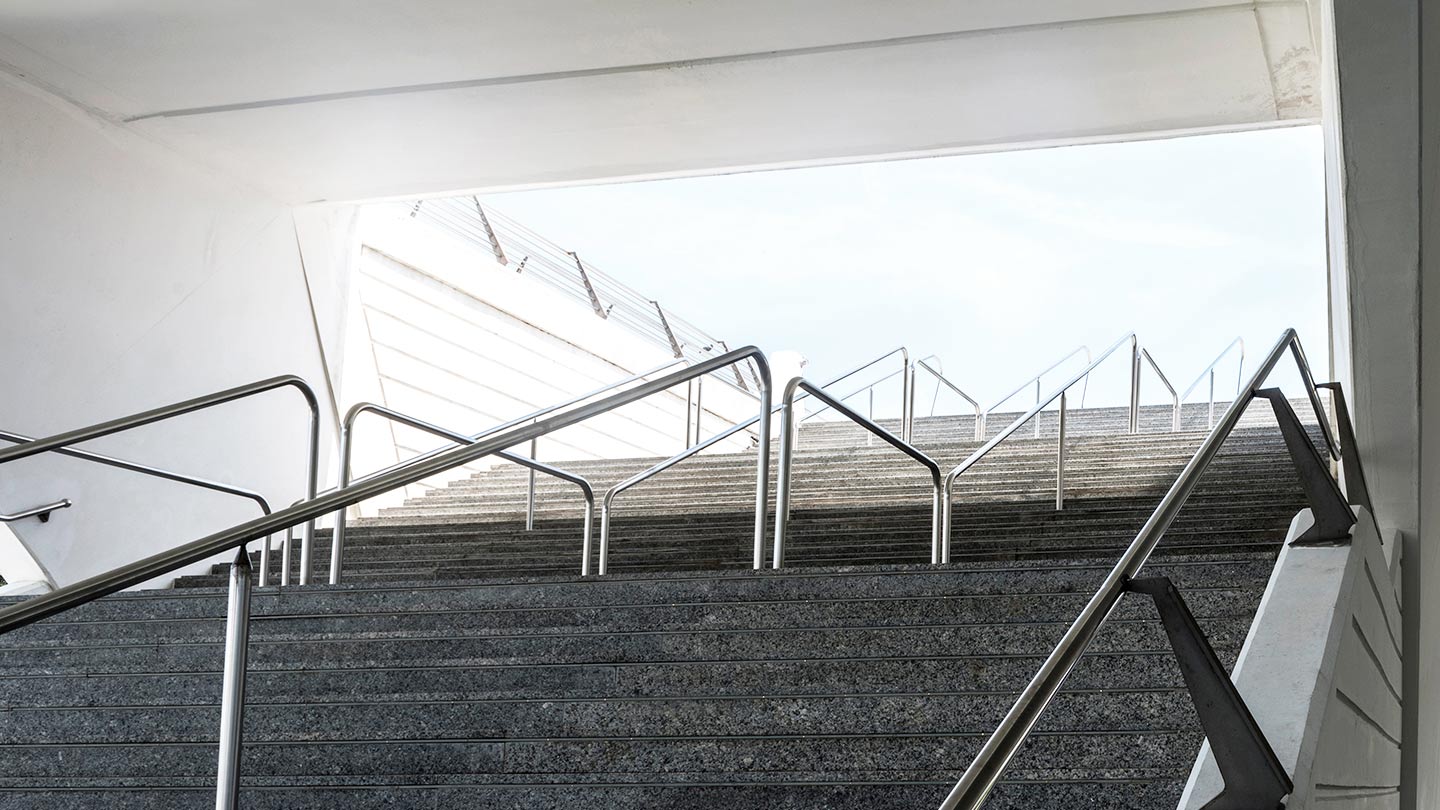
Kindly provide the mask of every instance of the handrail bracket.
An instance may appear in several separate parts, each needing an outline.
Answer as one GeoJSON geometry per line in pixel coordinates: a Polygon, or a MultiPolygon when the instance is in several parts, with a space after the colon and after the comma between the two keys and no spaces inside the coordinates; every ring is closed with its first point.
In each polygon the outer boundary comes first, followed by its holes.
{"type": "Polygon", "coordinates": [[[1221,794],[1203,806],[1205,810],[1255,810],[1259,808],[1283,808],[1285,797],[1293,791],[1293,783],[1175,585],[1166,576],[1129,579],[1125,584],[1125,591],[1147,595],[1153,599],[1224,784],[1221,794]]]}
{"type": "Polygon", "coordinates": [[[1269,400],[1314,519],[1314,524],[1293,541],[1292,545],[1315,545],[1342,544],[1348,542],[1357,518],[1347,499],[1330,472],[1328,462],[1320,455],[1283,392],[1276,388],[1257,389],[1253,395],[1269,400]]]}

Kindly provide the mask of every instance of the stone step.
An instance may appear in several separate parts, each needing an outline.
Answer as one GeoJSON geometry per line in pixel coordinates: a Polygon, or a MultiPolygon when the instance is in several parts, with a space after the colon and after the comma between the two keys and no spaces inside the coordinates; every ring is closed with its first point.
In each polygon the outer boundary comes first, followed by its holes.
{"type": "MultiPolygon", "coordinates": [[[[248,810],[329,810],[338,806],[358,810],[392,810],[397,805],[438,810],[470,810],[476,807],[502,807],[517,810],[557,810],[562,807],[591,806],[617,810],[712,810],[717,807],[762,807],[774,810],[912,810],[917,807],[937,806],[953,786],[953,780],[918,775],[897,779],[889,772],[857,780],[842,775],[823,781],[788,780],[786,784],[748,784],[733,774],[721,779],[693,779],[682,773],[667,782],[654,779],[594,785],[545,784],[534,781],[505,785],[419,785],[403,780],[370,779],[358,784],[305,787],[249,787],[241,791],[241,804],[248,810]]],[[[1184,785],[1184,773],[1168,779],[1106,779],[1103,775],[1000,783],[987,801],[986,810],[1032,810],[1037,807],[1138,808],[1170,808],[1177,803],[1184,785]]],[[[214,806],[214,786],[158,790],[84,788],[60,791],[44,788],[6,793],[7,810],[91,807],[121,810],[200,810],[214,806]]]]}

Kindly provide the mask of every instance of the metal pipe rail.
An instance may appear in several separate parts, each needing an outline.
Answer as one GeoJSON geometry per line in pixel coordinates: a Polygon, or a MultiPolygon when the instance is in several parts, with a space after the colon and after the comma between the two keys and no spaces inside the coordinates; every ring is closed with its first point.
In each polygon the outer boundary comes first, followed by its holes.
{"type": "Polygon", "coordinates": [[[1326,418],[1310,369],[1294,328],[1286,330],[1216,425],[1212,429],[1105,580],[1059,642],[943,803],[940,810],[978,810],[1026,739],[1124,593],[1128,584],[1140,571],[1227,438],[1238,423],[1249,402],[1288,348],[1298,365],[1306,391],[1318,417],[1330,455],[1338,461],[1341,452],[1326,418]]]}
{"type": "MultiPolygon", "coordinates": [[[[981,421],[980,434],[982,438],[986,430],[989,415],[1002,405],[1029,388],[1034,385],[1037,404],[1041,396],[1041,381],[1044,376],[1066,362],[1071,358],[1083,352],[1086,358],[1087,365],[1093,367],[1091,351],[1088,346],[1082,345],[1069,353],[1027,381],[983,411],[981,415],[981,421]]],[[[1037,421],[1036,428],[1036,437],[1039,438],[1039,426],[1037,421]]],[[[1083,408],[1085,396],[1083,391],[1081,404],[1083,408]]],[[[1088,376],[1085,388],[1088,392],[1088,376]]]]}
{"type": "MultiPolygon", "coordinates": [[[[906,441],[910,441],[913,424],[914,400],[914,368],[911,364],[908,348],[901,346],[856,367],[828,381],[821,387],[828,388],[843,380],[880,363],[897,354],[901,355],[902,367],[840,399],[846,399],[886,382],[898,374],[902,376],[902,393],[901,436],[906,441]]],[[[828,405],[806,415],[801,421],[807,421],[832,407],[828,405]]]]}
{"type": "MultiPolygon", "coordinates": [[[[644,398],[742,359],[753,358],[763,369],[762,383],[769,377],[769,365],[760,349],[746,346],[637,387],[532,424],[519,426],[469,445],[452,448],[437,455],[382,474],[373,475],[265,516],[259,517],[0,610],[0,634],[163,575],[295,525],[310,522],[340,509],[441,473],[644,398]]],[[[769,441],[761,441],[756,487],[762,495],[769,489],[769,441]]],[[[763,539],[766,517],[764,508],[756,508],[756,527],[763,539]]],[[[769,422],[768,381],[762,398],[764,421],[769,422]]]]}
{"type": "MultiPolygon", "coordinates": [[[[965,400],[973,407],[975,412],[974,421],[974,438],[978,441],[982,440],[984,428],[982,416],[982,409],[979,403],[967,394],[947,378],[939,371],[932,367],[926,362],[927,358],[916,361],[916,367],[924,369],[935,377],[938,384],[942,384],[956,394],[965,400]]],[[[931,413],[933,417],[933,402],[931,413]]]]}
{"type": "MultiPolygon", "coordinates": [[[[340,443],[340,488],[348,487],[351,482],[351,456],[354,424],[360,415],[368,413],[450,440],[462,445],[474,444],[478,440],[457,431],[453,431],[374,403],[363,402],[351,407],[343,419],[340,443]]],[[[590,573],[591,548],[595,506],[594,490],[586,478],[509,451],[498,451],[494,455],[527,468],[533,473],[538,471],[579,486],[586,501],[582,537],[582,576],[590,573]]],[[[333,536],[329,574],[329,585],[339,584],[343,549],[343,535],[337,531],[333,536]]],[[[337,512],[337,527],[342,518],[337,512]]]]}
{"type": "Polygon", "coordinates": [[[47,522],[52,511],[72,507],[72,502],[67,498],[63,498],[57,501],[26,509],[16,513],[0,513],[0,522],[7,523],[14,522],[31,517],[38,517],[41,522],[47,522]]]}
{"type": "MultiPolygon", "coordinates": [[[[754,347],[746,347],[696,364],[687,369],[530,424],[520,426],[437,455],[312,498],[272,514],[253,519],[0,610],[0,635],[230,550],[239,550],[232,570],[223,673],[220,760],[217,767],[217,809],[230,810],[235,807],[243,721],[243,686],[248,628],[249,560],[243,549],[247,543],[313,520],[354,504],[447,471],[666,390],[692,378],[749,358],[761,370],[760,420],[762,428],[757,464],[756,546],[763,549],[769,469],[770,372],[764,354],[754,347]]],[[[60,445],[76,440],[70,433],[13,449],[37,451],[31,445],[60,445]]],[[[0,461],[15,454],[0,452],[0,461]]]]}
{"type": "Polygon", "coordinates": [[[1147,349],[1141,348],[1140,353],[1141,357],[1147,362],[1157,377],[1170,393],[1173,402],[1172,415],[1172,431],[1179,431],[1181,427],[1181,399],[1173,386],[1150,354],[1147,349]]]}
{"type": "MultiPolygon", "coordinates": [[[[256,500],[266,515],[271,514],[268,502],[253,492],[69,447],[75,444],[125,431],[253,396],[283,387],[294,387],[300,392],[310,410],[306,497],[313,499],[318,491],[319,441],[320,411],[317,397],[309,384],[296,375],[281,375],[47,437],[28,440],[18,434],[5,434],[2,438],[25,443],[0,451],[0,465],[47,452],[55,452],[166,479],[256,500]]],[[[301,536],[302,584],[308,583],[307,571],[314,530],[314,519],[304,522],[301,536]]],[[[262,547],[262,557],[268,562],[269,540],[262,547]]]]}
{"type": "MultiPolygon", "coordinates": [[[[608,572],[609,537],[614,509],[614,500],[618,495],[714,445],[721,442],[761,421],[761,416],[757,415],[746,420],[736,423],[707,439],[699,442],[677,454],[616,484],[607,491],[602,499],[601,520],[597,574],[604,575],[608,572]]],[[[838,383],[899,353],[908,359],[908,350],[904,347],[899,347],[859,365],[831,379],[821,387],[827,387],[838,383]]],[[[753,567],[758,570],[764,566],[763,540],[757,540],[754,550],[753,567]]],[[[769,416],[781,410],[779,405],[765,413],[765,422],[759,433],[769,439],[769,416]]],[[[885,379],[892,377],[899,371],[890,373],[885,379]]],[[[767,387],[769,370],[765,369],[767,387]]]]}
{"type": "Polygon", "coordinates": [[[953,517],[953,498],[955,481],[1028,421],[1035,417],[1053,401],[1060,399],[1057,459],[1057,509],[1063,508],[1066,394],[1071,387],[1088,378],[1089,374],[1128,341],[1131,349],[1130,369],[1131,373],[1130,417],[1131,433],[1138,426],[1138,344],[1135,332],[1130,332],[1118,340],[1084,368],[1046,396],[1040,397],[1032,408],[1018,417],[948,473],[944,480],[942,498],[942,528],[939,540],[932,549],[932,563],[949,563],[953,517]]]}
{"type": "Polygon", "coordinates": [[[932,513],[932,548],[939,542],[941,522],[942,473],[938,463],[903,439],[896,436],[850,408],[818,386],[800,378],[794,378],[786,386],[781,406],[780,443],[778,454],[775,532],[773,546],[772,568],[779,569],[783,567],[785,538],[788,527],[794,450],[798,437],[798,424],[793,416],[797,392],[803,390],[915,460],[931,472],[933,484],[932,513]]]}
{"type": "MultiPolygon", "coordinates": [[[[525,423],[532,423],[544,416],[578,404],[615,389],[644,379],[661,371],[690,363],[687,359],[680,358],[671,360],[649,369],[612,382],[558,403],[553,404],[467,436],[467,440],[473,442],[525,423]]],[[[453,444],[435,448],[362,477],[350,483],[355,483],[402,469],[408,466],[434,457],[452,448],[453,444]]],[[[335,526],[331,541],[342,543],[347,527],[347,515],[343,512],[335,514],[335,526]]],[[[527,530],[533,527],[534,490],[533,481],[527,492],[527,530]]],[[[261,584],[265,585],[265,572],[261,571],[261,584]]],[[[532,459],[535,450],[532,445],[532,459]]]]}
{"type": "MultiPolygon", "coordinates": [[[[267,499],[257,492],[223,483],[186,475],[90,451],[67,447],[63,447],[51,451],[58,454],[125,470],[252,500],[259,506],[262,514],[268,515],[272,511],[267,499]]],[[[21,444],[36,440],[32,437],[8,431],[0,431],[0,440],[21,444]]],[[[262,562],[267,563],[271,551],[269,538],[262,547],[262,562]]]]}
{"type": "Polygon", "coordinates": [[[1245,351],[1243,338],[1237,337],[1208,365],[1184,391],[1179,397],[1182,402],[1188,399],[1197,386],[1208,377],[1209,381],[1209,399],[1207,427],[1213,427],[1215,423],[1214,407],[1215,403],[1215,368],[1231,351],[1238,347],[1239,353],[1236,382],[1236,397],[1238,398],[1241,390],[1245,360],[1245,351]]]}

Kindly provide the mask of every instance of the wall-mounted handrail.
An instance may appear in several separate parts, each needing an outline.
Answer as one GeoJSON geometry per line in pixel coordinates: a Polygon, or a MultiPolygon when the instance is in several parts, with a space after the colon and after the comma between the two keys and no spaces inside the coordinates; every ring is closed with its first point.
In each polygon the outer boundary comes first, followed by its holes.
{"type": "Polygon", "coordinates": [[[1213,427],[1215,423],[1214,407],[1215,403],[1215,370],[1219,363],[1229,354],[1238,347],[1239,355],[1237,366],[1236,389],[1236,398],[1240,393],[1242,384],[1245,361],[1245,351],[1243,337],[1237,337],[1216,356],[1214,360],[1200,372],[1192,383],[1179,395],[1182,402],[1188,400],[1192,392],[1208,377],[1209,383],[1209,399],[1207,427],[1213,427]]]}
{"type": "Polygon", "coordinates": [[[1061,400],[1059,441],[1057,455],[1057,508],[1063,506],[1064,447],[1065,443],[1064,426],[1065,396],[1069,389],[1084,379],[1127,341],[1131,348],[1129,367],[1131,372],[1130,421],[1133,433],[1138,420],[1138,344],[1135,333],[1131,332],[1122,337],[1081,370],[1048,394],[1039,398],[1032,408],[1018,417],[948,473],[944,481],[942,497],[942,529],[939,541],[932,550],[932,563],[950,563],[954,485],[959,476],[974,466],[996,447],[1056,399],[1061,400]]]}
{"type": "MultiPolygon", "coordinates": [[[[562,401],[514,418],[474,434],[469,434],[466,438],[473,441],[479,440],[519,425],[535,422],[540,418],[569,407],[574,406],[615,389],[644,379],[665,370],[690,363],[687,359],[673,359],[654,367],[631,375],[562,401]]],[[[453,443],[418,454],[408,459],[391,465],[357,479],[354,483],[401,469],[411,464],[432,458],[453,447],[453,443]]],[[[346,515],[337,513],[333,538],[338,537],[342,543],[346,527],[346,515]]],[[[527,491],[527,516],[533,516],[534,502],[534,489],[532,484],[527,491]]],[[[260,583],[264,584],[264,571],[260,583]]],[[[532,528],[527,519],[527,529],[532,528]]]]}
{"type": "Polygon", "coordinates": [[[1179,431],[1181,427],[1181,400],[1175,389],[1148,351],[1148,349],[1142,348],[1140,352],[1141,357],[1147,362],[1157,377],[1169,392],[1172,399],[1172,431],[1179,431]]]}
{"type": "MultiPolygon", "coordinates": [[[[902,367],[842,398],[843,400],[875,387],[897,375],[902,375],[902,400],[901,433],[903,440],[910,441],[913,424],[914,396],[914,371],[907,348],[903,346],[891,350],[871,360],[857,366],[829,380],[821,387],[828,388],[858,373],[881,363],[897,354],[902,357],[902,367]]],[[[832,407],[827,405],[807,414],[801,421],[807,421],[832,407]]]]}
{"type": "MultiPolygon", "coordinates": [[[[942,384],[956,394],[968,402],[973,408],[975,412],[974,421],[974,438],[978,441],[983,439],[983,428],[982,409],[979,403],[967,394],[947,378],[939,371],[929,365],[924,358],[916,362],[916,366],[925,370],[935,377],[938,384],[942,384]]],[[[933,414],[933,402],[932,404],[932,416],[933,414]]],[[[937,395],[939,390],[937,385],[937,395]]]]}
{"type": "MultiPolygon", "coordinates": [[[[994,413],[999,407],[1029,388],[1034,387],[1037,403],[1041,395],[1041,381],[1044,376],[1062,365],[1078,354],[1084,353],[1086,360],[1087,366],[1093,366],[1091,351],[1087,345],[1082,345],[1073,350],[1038,374],[1028,379],[1014,390],[984,410],[981,415],[981,426],[980,431],[982,438],[985,432],[990,414],[994,413]]],[[[1036,428],[1036,437],[1039,438],[1039,426],[1037,421],[1036,428]]],[[[1085,396],[1083,391],[1081,405],[1083,407],[1085,396]]],[[[1088,375],[1085,390],[1088,391],[1088,375]]]]}
{"type": "MultiPolygon", "coordinates": [[[[0,630],[2,634],[208,558],[295,525],[309,522],[343,508],[425,479],[626,405],[743,359],[752,358],[764,369],[763,382],[769,375],[769,366],[759,348],[748,347],[732,351],[631,389],[530,424],[519,426],[472,444],[449,449],[437,455],[382,474],[375,475],[267,515],[238,524],[0,610],[0,630]]],[[[756,488],[763,494],[768,488],[769,441],[761,440],[756,488]]],[[[757,509],[756,525],[763,539],[766,515],[763,509],[757,509]]],[[[762,398],[765,422],[770,415],[768,384],[762,398]]],[[[0,451],[0,461],[5,460],[4,451],[0,451]]]]}
{"type": "Polygon", "coordinates": [[[71,500],[66,497],[56,501],[27,509],[14,513],[0,513],[0,522],[6,523],[14,522],[31,517],[37,517],[43,522],[48,521],[50,513],[59,509],[69,508],[72,504],[71,500]]]}
{"type": "Polygon", "coordinates": [[[941,810],[978,810],[1026,739],[1126,590],[1127,583],[1138,574],[1228,437],[1235,428],[1256,392],[1288,348],[1298,365],[1304,385],[1319,420],[1331,456],[1339,460],[1340,449],[1335,441],[1296,331],[1288,328],[1207,436],[1114,567],[995,730],[952,791],[940,806],[941,810]]]}
{"type": "MultiPolygon", "coordinates": [[[[318,486],[320,410],[317,397],[309,384],[296,375],[281,375],[50,436],[26,441],[14,447],[0,450],[0,464],[52,451],[149,475],[257,500],[267,515],[271,513],[267,502],[252,492],[72,448],[70,446],[257,395],[283,387],[295,387],[305,399],[310,415],[306,484],[306,498],[315,498],[318,486]]],[[[312,519],[303,525],[301,538],[302,584],[308,583],[307,573],[315,524],[312,519]]],[[[262,548],[262,556],[268,560],[269,539],[262,548]]]]}
{"type": "MultiPolygon", "coordinates": [[[[272,511],[267,499],[257,492],[223,483],[182,474],[163,469],[77,448],[64,447],[51,451],[58,454],[188,485],[232,495],[254,501],[259,507],[262,514],[268,515],[272,511]]],[[[0,440],[21,444],[36,440],[32,437],[9,431],[0,431],[0,440]]],[[[271,541],[267,539],[262,547],[262,560],[268,563],[271,541]]]]}
{"type": "Polygon", "coordinates": [[[780,443],[778,454],[775,533],[773,545],[773,569],[783,568],[785,536],[788,528],[794,451],[798,436],[798,425],[793,412],[798,391],[803,391],[826,404],[844,416],[915,460],[931,472],[933,483],[932,516],[932,548],[939,542],[941,517],[940,504],[942,489],[942,474],[938,463],[903,439],[891,433],[847,406],[837,398],[831,396],[820,387],[801,378],[794,378],[787,384],[781,404],[780,443]]]}
{"type": "MultiPolygon", "coordinates": [[[[462,445],[473,444],[478,440],[457,431],[453,431],[375,403],[361,402],[351,407],[343,417],[340,444],[340,485],[342,489],[351,483],[351,457],[354,423],[362,414],[369,413],[454,442],[462,445]]],[[[529,469],[532,473],[537,471],[580,486],[585,502],[585,510],[582,537],[582,556],[581,575],[589,575],[590,569],[591,547],[595,505],[594,491],[588,480],[580,476],[507,450],[496,452],[496,456],[529,469]]],[[[329,584],[339,584],[343,549],[343,533],[337,529],[332,536],[332,547],[329,574],[329,584]]],[[[343,510],[335,516],[337,528],[343,519],[343,510]]]]}
{"type": "MultiPolygon", "coordinates": [[[[758,415],[732,425],[707,439],[696,444],[616,484],[607,491],[602,499],[599,549],[598,574],[603,575],[607,573],[610,529],[614,512],[614,500],[618,495],[714,445],[760,422],[762,417],[758,415]]],[[[832,386],[899,353],[908,359],[908,350],[904,347],[899,347],[855,367],[831,379],[821,387],[832,386]]],[[[756,544],[753,565],[757,569],[763,566],[763,541],[756,544]]],[[[778,405],[765,414],[766,420],[760,431],[768,438],[768,417],[781,410],[778,405]]],[[[884,379],[893,377],[897,370],[884,379]]],[[[809,394],[802,394],[797,399],[803,398],[809,394]]]]}

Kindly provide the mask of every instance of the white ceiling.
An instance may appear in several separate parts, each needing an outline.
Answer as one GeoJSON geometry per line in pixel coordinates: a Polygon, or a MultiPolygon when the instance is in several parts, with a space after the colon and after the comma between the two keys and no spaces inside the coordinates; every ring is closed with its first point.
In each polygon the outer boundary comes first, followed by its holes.
{"type": "Polygon", "coordinates": [[[0,6],[0,68],[227,171],[245,176],[290,201],[337,200],[699,172],[1306,121],[1318,116],[1310,11],[1304,0],[1231,3],[1208,0],[789,0],[528,0],[524,2],[349,0],[9,0],[0,6]]]}

